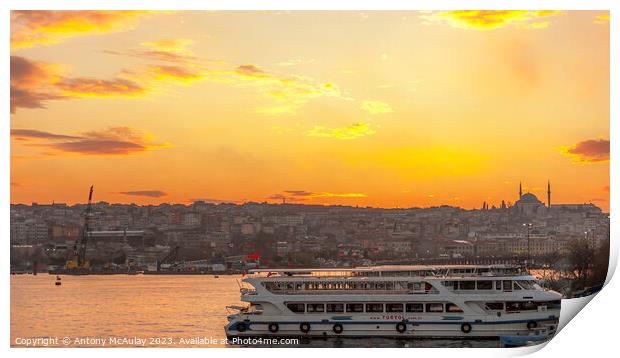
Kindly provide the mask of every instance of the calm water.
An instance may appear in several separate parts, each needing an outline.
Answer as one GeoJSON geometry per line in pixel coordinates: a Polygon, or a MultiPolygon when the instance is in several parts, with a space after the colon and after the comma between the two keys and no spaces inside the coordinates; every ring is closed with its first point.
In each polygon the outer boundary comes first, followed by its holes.
{"type": "MultiPolygon", "coordinates": [[[[237,280],[240,276],[159,276],[150,275],[74,276],[62,276],[62,286],[54,286],[55,276],[44,274],[11,276],[11,345],[17,347],[30,340],[40,339],[35,342],[38,347],[46,343],[50,346],[78,346],[101,347],[101,340],[105,340],[105,346],[127,346],[219,347],[226,346],[224,328],[228,312],[224,306],[240,304],[237,280]],[[68,345],[62,341],[68,337],[68,345]],[[136,337],[146,341],[136,341],[136,337]]],[[[332,339],[301,341],[297,346],[308,347],[498,347],[500,342],[492,340],[477,341],[471,340],[413,340],[375,339],[332,339]]]]}

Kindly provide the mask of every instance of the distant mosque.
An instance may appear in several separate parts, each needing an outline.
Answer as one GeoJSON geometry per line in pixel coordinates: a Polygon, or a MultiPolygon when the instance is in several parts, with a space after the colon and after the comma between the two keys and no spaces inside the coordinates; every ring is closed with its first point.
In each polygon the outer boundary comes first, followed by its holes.
{"type": "Polygon", "coordinates": [[[550,181],[547,182],[547,201],[546,205],[542,202],[533,194],[529,192],[523,193],[523,188],[520,181],[518,190],[519,199],[512,205],[502,200],[500,209],[493,206],[489,208],[489,204],[485,201],[482,206],[482,210],[499,209],[518,217],[525,219],[540,218],[552,218],[567,212],[593,214],[599,214],[603,211],[593,203],[573,204],[552,204],[551,194],[552,194],[550,181]]]}
{"type": "Polygon", "coordinates": [[[519,200],[516,201],[514,205],[514,210],[516,210],[518,214],[528,216],[532,216],[536,215],[545,214],[549,212],[551,207],[551,186],[548,180],[547,191],[547,203],[546,207],[534,194],[528,192],[523,195],[522,185],[523,184],[519,183],[519,200]]]}

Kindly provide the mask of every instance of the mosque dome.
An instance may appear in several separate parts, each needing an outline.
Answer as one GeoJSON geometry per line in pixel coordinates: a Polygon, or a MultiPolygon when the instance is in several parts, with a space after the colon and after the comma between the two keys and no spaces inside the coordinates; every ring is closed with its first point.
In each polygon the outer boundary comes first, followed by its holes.
{"type": "Polygon", "coordinates": [[[539,204],[541,203],[539,199],[533,194],[529,193],[526,193],[521,196],[521,197],[517,202],[517,203],[524,204],[529,204],[527,203],[534,204],[539,204]]]}

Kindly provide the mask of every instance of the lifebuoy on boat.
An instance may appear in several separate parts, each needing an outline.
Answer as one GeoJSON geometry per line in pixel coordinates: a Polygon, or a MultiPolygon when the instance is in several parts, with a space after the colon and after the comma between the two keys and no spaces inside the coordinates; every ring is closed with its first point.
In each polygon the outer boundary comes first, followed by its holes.
{"type": "Polygon", "coordinates": [[[333,332],[337,334],[339,334],[343,332],[343,328],[342,324],[338,324],[340,323],[333,325],[333,332]]]}
{"type": "Polygon", "coordinates": [[[404,333],[406,330],[406,323],[402,322],[400,322],[396,324],[396,330],[400,333],[404,333]]]}
{"type": "Polygon", "coordinates": [[[472,327],[470,323],[463,323],[461,326],[461,330],[463,333],[467,333],[471,332],[472,328],[472,327]]]}
{"type": "Polygon", "coordinates": [[[536,328],[537,326],[537,322],[533,321],[529,321],[527,324],[527,328],[531,330],[532,329],[536,328]]]}
{"type": "Polygon", "coordinates": [[[308,333],[310,331],[311,327],[309,323],[305,322],[300,324],[300,331],[304,333],[308,333]]]}
{"type": "Polygon", "coordinates": [[[270,323],[268,327],[268,328],[271,333],[275,333],[278,332],[279,328],[279,325],[276,323],[270,323]]]}

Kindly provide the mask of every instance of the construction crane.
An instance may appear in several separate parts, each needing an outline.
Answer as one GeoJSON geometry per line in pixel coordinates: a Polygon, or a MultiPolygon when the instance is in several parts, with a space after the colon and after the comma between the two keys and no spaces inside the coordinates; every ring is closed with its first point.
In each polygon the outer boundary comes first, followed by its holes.
{"type": "Polygon", "coordinates": [[[93,185],[90,188],[87,206],[84,219],[84,225],[83,229],[82,236],[79,242],[79,248],[78,245],[78,240],[76,240],[74,244],[73,253],[74,257],[66,263],[66,269],[86,269],[90,268],[90,262],[86,261],[85,257],[86,255],[86,245],[88,237],[90,230],[90,218],[92,214],[92,205],[93,185]]]}

